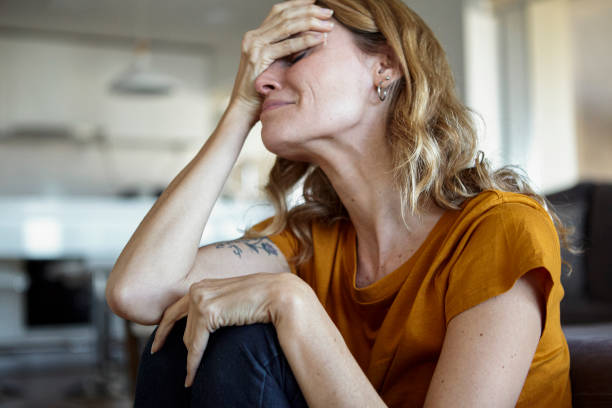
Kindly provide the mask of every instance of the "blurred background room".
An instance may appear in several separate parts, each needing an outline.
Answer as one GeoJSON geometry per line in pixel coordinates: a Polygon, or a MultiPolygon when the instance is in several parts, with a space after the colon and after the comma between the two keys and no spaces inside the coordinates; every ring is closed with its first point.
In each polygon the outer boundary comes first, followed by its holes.
{"type": "MultiPolygon", "coordinates": [[[[105,279],[127,240],[160,193],[201,147],[225,109],[238,63],[242,34],[262,22],[276,0],[0,0],[0,407],[129,407],[140,345],[153,328],[131,325],[110,313],[104,298],[105,279]]],[[[447,51],[462,100],[477,112],[482,148],[496,165],[513,164],[523,167],[539,190],[559,203],[580,234],[592,234],[593,213],[603,211],[604,238],[594,245],[609,249],[612,170],[612,1],[608,0],[404,0],[429,23],[447,51]]],[[[261,146],[258,123],[254,129],[202,236],[202,244],[239,237],[244,228],[272,214],[261,191],[274,157],[261,146]]],[[[579,272],[593,267],[588,251],[572,259],[578,264],[575,288],[565,290],[578,306],[568,311],[569,323],[612,322],[612,288],[612,266],[606,256],[599,287],[579,272]]]]}

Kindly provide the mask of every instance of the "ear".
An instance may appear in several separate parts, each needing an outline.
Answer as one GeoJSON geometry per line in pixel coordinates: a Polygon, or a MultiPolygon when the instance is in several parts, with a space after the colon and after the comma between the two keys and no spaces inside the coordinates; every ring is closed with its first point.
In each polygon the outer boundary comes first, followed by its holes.
{"type": "Polygon", "coordinates": [[[372,72],[373,86],[377,87],[380,85],[385,88],[389,87],[394,82],[398,80],[403,76],[396,58],[390,47],[386,46],[382,51],[374,56],[374,62],[372,72]]]}

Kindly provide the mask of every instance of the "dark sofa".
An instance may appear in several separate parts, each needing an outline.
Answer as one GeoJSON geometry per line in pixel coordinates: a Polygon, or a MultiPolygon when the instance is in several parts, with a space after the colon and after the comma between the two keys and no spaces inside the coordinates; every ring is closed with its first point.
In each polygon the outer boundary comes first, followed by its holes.
{"type": "Polygon", "coordinates": [[[573,254],[563,249],[562,258],[572,266],[571,274],[566,264],[562,276],[562,280],[565,290],[565,297],[561,305],[561,318],[571,354],[571,373],[574,407],[612,407],[612,184],[582,183],[575,187],[565,191],[549,195],[548,198],[563,220],[575,228],[574,241],[582,250],[579,254],[573,254]]]}

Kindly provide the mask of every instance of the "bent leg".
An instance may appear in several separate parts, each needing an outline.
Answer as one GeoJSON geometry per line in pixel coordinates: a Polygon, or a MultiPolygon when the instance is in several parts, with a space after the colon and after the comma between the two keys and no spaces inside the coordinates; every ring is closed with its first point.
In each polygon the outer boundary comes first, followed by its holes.
{"type": "Polygon", "coordinates": [[[144,407],[158,408],[167,407],[189,407],[190,395],[190,390],[184,387],[185,378],[187,374],[186,367],[187,350],[183,342],[183,336],[186,324],[186,319],[181,319],[175,323],[162,348],[152,355],[150,353],[153,340],[157,329],[151,335],[143,351],[139,364],[135,393],[134,408],[144,407]]]}
{"type": "Polygon", "coordinates": [[[274,326],[270,324],[255,324],[246,326],[227,327],[220,329],[211,335],[201,364],[195,377],[191,398],[192,407],[239,407],[243,406],[256,407],[308,407],[279,344],[274,326]]]}
{"type": "Polygon", "coordinates": [[[221,328],[211,335],[192,387],[184,389],[187,351],[182,339],[186,323],[185,318],[176,322],[162,348],[151,356],[150,351],[155,332],[151,336],[143,352],[139,366],[135,397],[134,407],[239,407],[243,406],[256,407],[308,407],[279,344],[274,326],[270,324],[261,324],[221,328]]]}

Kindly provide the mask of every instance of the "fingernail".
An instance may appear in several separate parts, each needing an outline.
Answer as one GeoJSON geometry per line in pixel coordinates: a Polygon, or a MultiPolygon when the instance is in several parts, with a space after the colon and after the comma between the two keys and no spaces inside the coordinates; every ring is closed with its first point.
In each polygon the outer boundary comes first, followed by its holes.
{"type": "Polygon", "coordinates": [[[324,8],[321,10],[326,14],[331,16],[332,15],[334,11],[332,9],[324,8]]]}
{"type": "Polygon", "coordinates": [[[328,33],[324,33],[324,40],[323,44],[326,45],[327,45],[328,33]]]}
{"type": "Polygon", "coordinates": [[[188,382],[186,378],[184,385],[185,388],[188,388],[188,382]]]}

